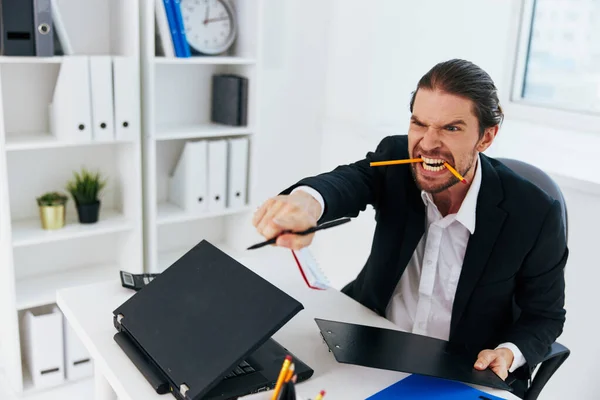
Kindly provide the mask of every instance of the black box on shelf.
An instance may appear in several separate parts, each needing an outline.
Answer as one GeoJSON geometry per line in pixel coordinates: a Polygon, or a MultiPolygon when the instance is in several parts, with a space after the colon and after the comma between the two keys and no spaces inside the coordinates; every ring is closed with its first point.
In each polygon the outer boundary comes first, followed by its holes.
{"type": "Polygon", "coordinates": [[[233,126],[247,126],[247,121],[248,82],[248,79],[242,76],[231,74],[219,74],[213,75],[212,84],[211,122],[233,126]]]}

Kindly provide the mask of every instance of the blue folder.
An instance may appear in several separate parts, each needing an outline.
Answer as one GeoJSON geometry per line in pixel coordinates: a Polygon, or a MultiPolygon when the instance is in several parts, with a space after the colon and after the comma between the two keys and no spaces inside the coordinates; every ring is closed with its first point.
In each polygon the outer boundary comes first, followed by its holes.
{"type": "Polygon", "coordinates": [[[413,374],[403,379],[368,398],[365,400],[435,400],[443,399],[446,400],[505,400],[499,397],[491,395],[462,383],[443,379],[413,374]]]}

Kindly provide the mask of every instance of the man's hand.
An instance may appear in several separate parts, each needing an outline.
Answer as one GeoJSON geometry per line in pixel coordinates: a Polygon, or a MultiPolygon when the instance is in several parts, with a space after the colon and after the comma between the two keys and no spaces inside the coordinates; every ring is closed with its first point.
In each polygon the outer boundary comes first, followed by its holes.
{"type": "MultiPolygon", "coordinates": [[[[302,231],[314,226],[316,226],[318,218],[321,213],[321,206],[317,200],[308,193],[301,191],[296,191],[289,195],[280,195],[266,201],[255,213],[252,221],[258,232],[267,239],[271,239],[284,231],[302,231]]],[[[314,233],[307,235],[282,234],[277,240],[276,245],[292,249],[297,250],[310,245],[314,237],[314,233]]]]}
{"type": "Polygon", "coordinates": [[[494,372],[505,381],[508,376],[508,372],[514,360],[514,356],[511,350],[506,348],[500,348],[495,350],[484,350],[480,352],[474,367],[479,370],[483,370],[489,367],[494,372]]]}

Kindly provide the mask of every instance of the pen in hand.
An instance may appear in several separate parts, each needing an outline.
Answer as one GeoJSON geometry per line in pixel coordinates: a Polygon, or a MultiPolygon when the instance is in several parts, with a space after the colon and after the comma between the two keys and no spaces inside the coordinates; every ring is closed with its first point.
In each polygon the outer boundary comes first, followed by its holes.
{"type": "Polygon", "coordinates": [[[268,245],[275,244],[278,237],[284,234],[307,235],[317,231],[337,226],[351,221],[351,218],[342,218],[328,222],[309,228],[306,230],[298,232],[285,231],[274,237],[266,241],[250,246],[247,250],[251,250],[260,248],[268,245]]]}

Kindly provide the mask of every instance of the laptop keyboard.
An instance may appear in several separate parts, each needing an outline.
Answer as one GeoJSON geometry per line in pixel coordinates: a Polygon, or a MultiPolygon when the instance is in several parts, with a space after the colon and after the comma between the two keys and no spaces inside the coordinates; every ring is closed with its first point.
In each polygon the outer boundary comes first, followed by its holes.
{"type": "Polygon", "coordinates": [[[245,375],[256,371],[255,370],[250,364],[249,365],[246,361],[242,361],[239,365],[234,368],[231,372],[224,377],[224,379],[227,379],[232,378],[238,376],[245,375]]]}

